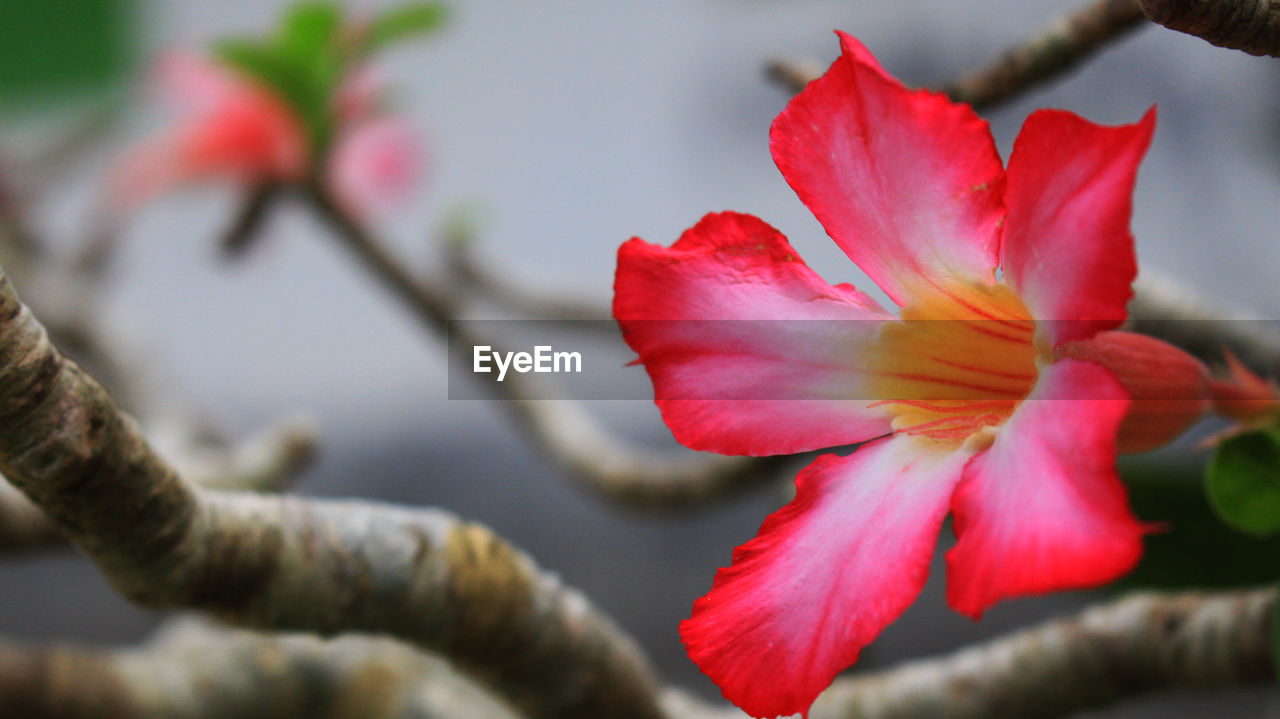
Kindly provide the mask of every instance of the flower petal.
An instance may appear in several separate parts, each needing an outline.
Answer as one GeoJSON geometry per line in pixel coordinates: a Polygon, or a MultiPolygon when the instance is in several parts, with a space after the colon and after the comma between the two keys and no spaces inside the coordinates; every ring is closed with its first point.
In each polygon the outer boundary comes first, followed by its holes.
{"type": "Polygon", "coordinates": [[[1063,358],[1044,368],[1035,389],[1002,428],[994,444],[970,462],[951,502],[958,543],[948,554],[948,601],[957,611],[976,618],[998,599],[1103,584],[1130,570],[1140,557],[1143,527],[1129,511],[1125,491],[1115,472],[1116,435],[1129,403],[1126,393],[1110,371],[1093,363],[1063,358]]]}
{"type": "Polygon", "coordinates": [[[211,93],[208,103],[185,115],[166,133],[143,143],[129,151],[113,170],[110,199],[114,206],[125,211],[131,211],[157,194],[189,182],[213,179],[223,179],[244,184],[273,181],[296,181],[306,173],[308,158],[307,140],[301,125],[287,105],[276,96],[251,82],[227,73],[221,81],[197,82],[187,88],[193,92],[204,89],[211,93]]]}
{"type": "Polygon", "coordinates": [[[677,439],[690,448],[730,454],[784,454],[865,441],[890,431],[883,409],[867,409],[866,394],[859,390],[866,375],[857,368],[861,347],[889,316],[868,297],[849,285],[830,286],[805,265],[780,232],[753,216],[735,213],[709,214],[668,249],[633,238],[619,249],[613,310],[627,341],[646,368],[654,384],[656,402],[677,439]]]}
{"type": "Polygon", "coordinates": [[[349,209],[360,215],[365,215],[406,196],[422,173],[424,154],[420,142],[407,122],[398,118],[381,118],[363,122],[344,133],[332,151],[329,168],[329,180],[336,195],[349,209]]]}
{"type": "Polygon", "coordinates": [[[962,451],[935,453],[916,439],[902,436],[869,442],[849,456],[822,455],[796,477],[797,498],[766,520],[755,538],[735,551],[732,566],[719,570],[710,593],[695,602],[691,618],[680,624],[681,636],[691,658],[720,687],[725,697],[756,718],[803,712],[842,669],[913,601],[926,580],[933,547],[951,495],[968,455],[962,451]]]}
{"type": "Polygon", "coordinates": [[[952,103],[941,94],[909,90],[885,73],[856,39],[840,33],[843,54],[823,76],[814,81],[790,102],[771,127],[771,147],[775,162],[790,185],[849,257],[898,304],[905,304],[921,286],[964,279],[990,285],[997,262],[999,224],[1003,214],[1004,171],[986,122],[978,117],[969,106],[952,103]]]}
{"type": "Polygon", "coordinates": [[[226,99],[240,93],[244,81],[229,68],[206,56],[184,49],[179,48],[164,52],[154,64],[152,81],[159,96],[176,112],[191,113],[207,111],[226,99]]]}
{"type": "Polygon", "coordinates": [[[1115,127],[1097,125],[1066,111],[1042,110],[1029,116],[1016,140],[1009,162],[1007,198],[1008,212],[1001,252],[1003,270],[1037,320],[1050,320],[1043,325],[1054,345],[1091,336],[1098,331],[1115,328],[1124,321],[1133,279],[1137,273],[1130,223],[1133,190],[1138,168],[1155,128],[1154,108],[1137,124],[1115,127]]]}

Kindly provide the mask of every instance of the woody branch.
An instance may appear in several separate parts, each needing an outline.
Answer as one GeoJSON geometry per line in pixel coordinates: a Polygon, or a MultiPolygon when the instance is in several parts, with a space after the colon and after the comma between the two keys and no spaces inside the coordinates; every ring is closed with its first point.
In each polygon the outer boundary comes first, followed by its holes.
{"type": "MultiPolygon", "coordinates": [[[[1091,608],[1073,617],[1056,620],[961,650],[949,656],[910,662],[885,670],[838,679],[812,706],[811,719],[983,719],[1006,716],[1027,719],[1054,719],[1151,693],[1173,690],[1206,690],[1271,683],[1275,680],[1269,639],[1276,592],[1269,589],[1226,593],[1140,594],[1091,608]]],[[[700,719],[729,719],[743,715],[735,710],[710,708],[678,692],[665,696],[669,714],[700,719]]]]}
{"type": "Polygon", "coordinates": [[[150,608],[198,608],[243,626],[333,633],[353,631],[391,635],[441,653],[487,680],[530,717],[659,717],[651,673],[633,643],[585,600],[486,529],[437,510],[409,511],[370,503],[309,500],[207,491],[185,481],[149,447],[132,420],[120,412],[100,385],[52,347],[42,326],[17,298],[7,278],[0,278],[0,472],[53,520],[63,533],[95,561],[119,592],[150,608]]]}

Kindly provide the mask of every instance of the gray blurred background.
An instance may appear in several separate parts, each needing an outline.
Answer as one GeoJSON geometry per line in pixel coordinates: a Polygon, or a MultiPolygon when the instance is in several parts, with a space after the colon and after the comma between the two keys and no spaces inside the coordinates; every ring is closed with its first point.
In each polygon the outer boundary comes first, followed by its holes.
{"type": "MultiPolygon", "coordinates": [[[[908,4],[883,0],[652,0],[637,2],[458,2],[447,30],[389,54],[383,66],[403,111],[429,143],[429,179],[409,203],[378,216],[377,226],[405,257],[431,268],[439,249],[433,237],[444,213],[463,202],[479,208],[480,253],[495,270],[525,285],[608,301],[617,246],[632,235],[667,244],[709,210],[735,209],[755,213],[785,232],[810,265],[830,281],[870,285],[836,248],[778,175],[768,153],[767,128],[788,95],[763,79],[764,60],[777,56],[814,59],[825,67],[839,52],[833,28],[860,37],[890,71],[911,85],[938,84],[984,62],[1074,4],[1041,0],[929,0],[908,4]]],[[[585,592],[647,646],[664,676],[712,697],[716,691],[685,658],[675,628],[716,571],[786,495],[768,490],[709,511],[656,516],[625,512],[577,491],[486,402],[446,399],[444,347],[344,256],[316,222],[293,207],[272,214],[263,245],[242,263],[220,262],[214,243],[237,201],[228,188],[208,188],[165,197],[130,224],[105,313],[158,354],[165,386],[203,408],[231,433],[244,434],[279,416],[305,409],[323,429],[322,457],[300,491],[443,507],[488,524],[585,592]]],[[[1133,223],[1141,267],[1155,267],[1270,319],[1280,315],[1280,255],[1273,252],[1280,201],[1280,65],[1152,26],[1120,42],[1067,78],[986,113],[1003,154],[1030,110],[1062,106],[1105,124],[1135,121],[1151,104],[1159,105],[1158,132],[1139,179],[1133,223]]],[[[158,618],[116,600],[85,561],[54,553],[0,564],[0,631],[9,636],[126,642],[144,636],[158,618]]],[[[1084,597],[1061,596],[1005,603],[976,626],[944,607],[941,565],[919,602],[866,653],[861,668],[937,652],[1083,604],[1084,597]]],[[[133,7],[144,60],[163,49],[271,27],[285,2],[172,0],[133,7]]],[[[84,235],[87,212],[112,152],[89,156],[35,214],[42,232],[69,243],[84,235]]],[[[1150,701],[1095,714],[1100,717],[1264,715],[1280,715],[1269,690],[1222,697],[1150,701]]],[[[602,419],[638,440],[664,446],[672,442],[650,402],[592,402],[602,419]]],[[[166,116],[138,83],[110,148],[115,151],[162,125],[166,116]]],[[[630,359],[618,343],[617,362],[630,359]]]]}

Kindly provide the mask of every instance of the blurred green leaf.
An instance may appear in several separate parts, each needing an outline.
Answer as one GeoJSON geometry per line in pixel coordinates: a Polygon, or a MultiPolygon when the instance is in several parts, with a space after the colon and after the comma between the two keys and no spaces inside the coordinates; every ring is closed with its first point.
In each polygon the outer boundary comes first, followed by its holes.
{"type": "Polygon", "coordinates": [[[222,41],[215,46],[216,53],[220,60],[261,82],[276,92],[293,108],[308,130],[313,147],[322,148],[328,141],[332,126],[331,98],[341,75],[341,69],[325,65],[326,58],[307,58],[282,49],[280,45],[245,39],[236,38],[222,41]]]}
{"type": "Polygon", "coordinates": [[[291,104],[301,109],[311,102],[307,69],[294,57],[279,50],[275,45],[248,39],[237,38],[220,41],[215,47],[216,56],[227,64],[256,79],[279,93],[291,104]]]}
{"type": "Polygon", "coordinates": [[[1215,510],[1224,521],[1242,531],[1261,536],[1268,536],[1280,531],[1280,434],[1270,428],[1236,435],[1222,441],[1208,466],[1207,477],[1208,496],[1215,510]]]}
{"type": "Polygon", "coordinates": [[[390,9],[371,22],[367,31],[366,49],[372,51],[383,48],[388,45],[431,32],[441,26],[448,17],[448,7],[442,3],[436,2],[422,2],[405,5],[390,9]]]}
{"type": "Polygon", "coordinates": [[[127,74],[133,67],[132,37],[128,30],[128,22],[131,17],[128,0],[42,0],[38,2],[0,1],[0,96],[11,109],[11,103],[123,87],[127,74]]]}
{"type": "Polygon", "coordinates": [[[1144,539],[1144,556],[1136,568],[1117,585],[1123,589],[1143,587],[1167,589],[1186,588],[1220,588],[1255,585],[1274,581],[1280,574],[1280,537],[1260,538],[1242,533],[1228,526],[1217,516],[1206,497],[1202,466],[1197,462],[1188,460],[1173,466],[1153,465],[1140,457],[1122,461],[1122,476],[1129,490],[1130,502],[1137,517],[1158,527],[1144,539]]]}
{"type": "Polygon", "coordinates": [[[336,37],[342,23],[342,11],[336,4],[325,2],[308,2],[293,6],[286,13],[277,34],[277,41],[282,51],[297,55],[301,59],[310,59],[328,51],[335,45],[336,37]]]}

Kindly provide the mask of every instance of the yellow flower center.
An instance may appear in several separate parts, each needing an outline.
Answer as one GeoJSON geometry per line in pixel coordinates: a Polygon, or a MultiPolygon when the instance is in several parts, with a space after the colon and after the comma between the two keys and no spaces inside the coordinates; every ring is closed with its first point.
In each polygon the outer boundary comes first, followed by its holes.
{"type": "Polygon", "coordinates": [[[917,301],[901,309],[901,322],[886,322],[867,353],[871,406],[884,406],[891,415],[894,432],[912,435],[950,449],[968,443],[985,446],[994,438],[994,428],[1004,423],[1033,388],[1037,375],[1034,321],[1016,292],[1002,283],[988,286],[953,283],[945,286],[932,286],[916,295],[917,301]]]}

